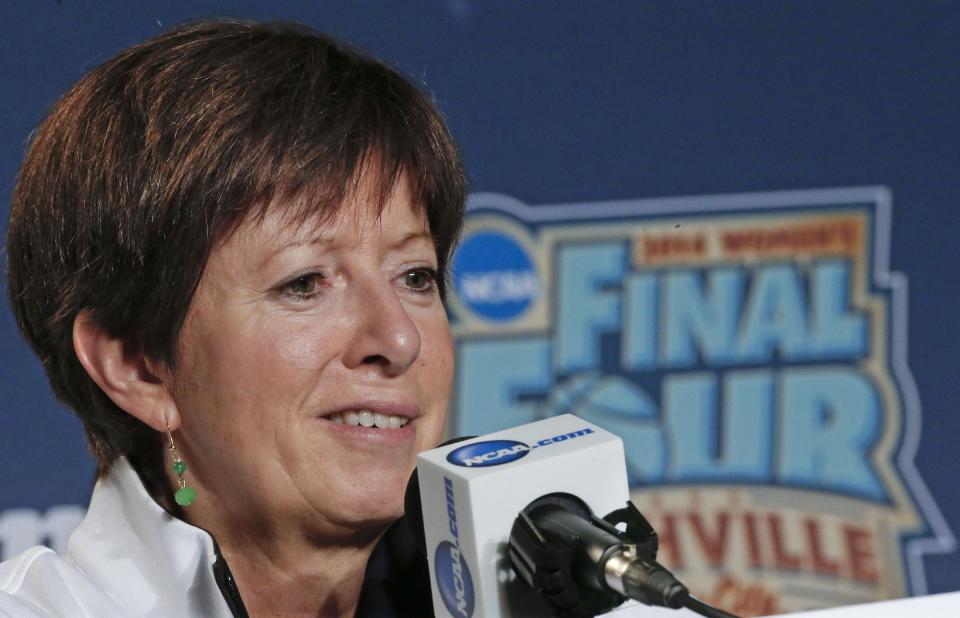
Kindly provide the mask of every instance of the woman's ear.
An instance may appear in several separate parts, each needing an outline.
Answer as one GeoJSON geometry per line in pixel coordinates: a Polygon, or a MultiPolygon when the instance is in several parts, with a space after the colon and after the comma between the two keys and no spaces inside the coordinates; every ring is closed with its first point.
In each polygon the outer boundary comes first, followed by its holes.
{"type": "Polygon", "coordinates": [[[82,310],[76,318],[73,327],[73,345],[79,361],[91,378],[116,405],[157,431],[178,430],[181,421],[178,409],[166,382],[160,372],[161,364],[149,359],[141,348],[121,339],[114,337],[93,320],[88,310],[82,310]]]}

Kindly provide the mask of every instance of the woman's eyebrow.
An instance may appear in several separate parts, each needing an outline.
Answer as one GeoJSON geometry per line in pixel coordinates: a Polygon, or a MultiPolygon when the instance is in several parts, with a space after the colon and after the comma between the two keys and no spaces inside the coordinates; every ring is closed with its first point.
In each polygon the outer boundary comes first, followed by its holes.
{"type": "Polygon", "coordinates": [[[257,267],[261,269],[269,264],[274,258],[291,249],[306,246],[325,246],[331,244],[334,240],[333,236],[316,236],[304,238],[295,238],[278,245],[268,250],[267,254],[260,260],[257,267]]]}
{"type": "Polygon", "coordinates": [[[432,234],[424,229],[420,231],[412,232],[406,234],[397,241],[389,246],[389,250],[396,250],[413,243],[417,241],[424,241],[433,244],[434,240],[432,234]]]}
{"type": "MultiPolygon", "coordinates": [[[[257,268],[261,269],[268,265],[274,258],[291,249],[306,246],[327,246],[335,242],[335,235],[320,235],[308,237],[294,238],[270,249],[267,253],[258,263],[257,268]]],[[[397,251],[417,242],[426,242],[432,246],[434,241],[432,234],[424,229],[404,234],[399,240],[387,246],[389,251],[397,251]]]]}

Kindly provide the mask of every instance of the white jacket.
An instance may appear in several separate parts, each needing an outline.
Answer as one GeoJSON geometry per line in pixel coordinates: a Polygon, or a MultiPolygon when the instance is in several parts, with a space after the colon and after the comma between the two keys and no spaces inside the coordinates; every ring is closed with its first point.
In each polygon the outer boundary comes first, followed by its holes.
{"type": "Polygon", "coordinates": [[[233,615],[226,599],[236,593],[224,562],[219,560],[212,537],[207,533],[169,515],[148,494],[136,473],[124,458],[114,464],[108,476],[97,482],[86,517],[70,537],[66,553],[60,557],[47,547],[34,547],[0,565],[0,618],[67,617],[71,618],[192,617],[229,618],[233,615]]]}

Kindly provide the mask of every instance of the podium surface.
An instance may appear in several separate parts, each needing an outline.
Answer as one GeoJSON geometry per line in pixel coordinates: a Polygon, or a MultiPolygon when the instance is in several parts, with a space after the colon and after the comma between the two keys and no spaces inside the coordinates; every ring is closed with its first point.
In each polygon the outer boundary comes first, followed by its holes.
{"type": "MultiPolygon", "coordinates": [[[[960,618],[960,592],[942,594],[893,600],[881,602],[786,614],[780,614],[792,618],[960,618]]],[[[637,605],[623,607],[603,616],[611,618],[695,618],[700,615],[688,610],[674,610],[637,605]]]]}
{"type": "Polygon", "coordinates": [[[917,597],[829,609],[788,614],[793,618],[904,618],[908,617],[919,618],[960,618],[960,592],[955,592],[921,597],[917,597]]]}

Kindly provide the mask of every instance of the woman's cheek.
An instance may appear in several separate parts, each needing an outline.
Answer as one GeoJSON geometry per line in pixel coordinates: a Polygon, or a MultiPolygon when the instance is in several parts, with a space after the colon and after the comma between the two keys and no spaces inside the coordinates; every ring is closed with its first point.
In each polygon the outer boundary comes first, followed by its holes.
{"type": "Polygon", "coordinates": [[[420,381],[432,405],[441,406],[445,418],[452,388],[454,369],[454,359],[452,339],[444,313],[439,318],[432,320],[421,329],[422,342],[420,358],[416,361],[419,367],[420,381]]]}
{"type": "Polygon", "coordinates": [[[452,338],[445,312],[441,312],[432,319],[423,323],[420,329],[425,354],[421,356],[421,363],[435,365],[441,372],[445,371],[452,375],[453,365],[453,349],[452,338]]]}
{"type": "Polygon", "coordinates": [[[309,333],[290,333],[277,339],[274,344],[275,357],[280,360],[283,365],[297,369],[308,369],[316,367],[324,347],[320,342],[320,338],[315,336],[311,337],[309,333]]]}

